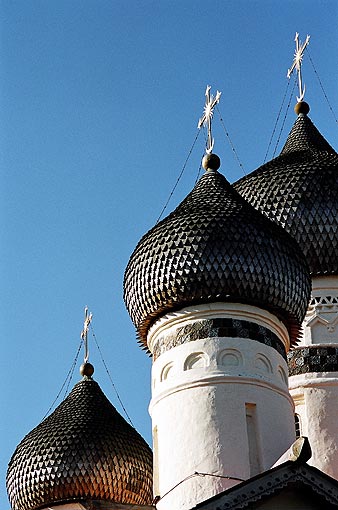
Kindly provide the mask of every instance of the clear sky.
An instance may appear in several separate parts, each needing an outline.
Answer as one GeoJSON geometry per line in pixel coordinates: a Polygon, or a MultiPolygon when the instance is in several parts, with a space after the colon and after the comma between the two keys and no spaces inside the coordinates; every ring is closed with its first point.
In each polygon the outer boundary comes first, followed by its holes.
{"type": "MultiPolygon", "coordinates": [[[[174,186],[197,134],[197,122],[203,111],[206,84],[223,92],[218,112],[214,115],[215,152],[222,158],[221,170],[231,182],[263,163],[287,86],[286,71],[293,61],[295,32],[299,31],[301,41],[310,33],[310,45],[304,56],[303,73],[311,119],[337,150],[337,124],[318,81],[318,76],[336,116],[338,72],[337,60],[338,24],[338,1],[220,0],[209,2],[198,0],[0,0],[1,35],[0,124],[1,184],[0,199],[0,275],[1,375],[1,508],[9,508],[4,487],[6,466],[13,451],[24,435],[40,422],[57,395],[72,364],[79,345],[85,304],[93,314],[93,330],[118,392],[137,430],[151,443],[151,427],[148,411],[151,361],[137,345],[134,328],[125,309],[122,297],[123,274],[129,257],[138,240],[155,223],[174,186]],[[238,163],[224,131],[228,132],[242,166],[238,163]]],[[[204,135],[202,131],[167,210],[168,214],[194,186],[204,149],[204,135]]],[[[90,332],[90,361],[96,366],[94,376],[117,409],[123,414],[90,332]]],[[[295,91],[287,112],[292,79],[268,158],[272,157],[285,114],[286,118],[278,150],[294,122],[295,91]]],[[[83,357],[82,351],[70,387],[80,379],[78,370],[83,357]]]]}

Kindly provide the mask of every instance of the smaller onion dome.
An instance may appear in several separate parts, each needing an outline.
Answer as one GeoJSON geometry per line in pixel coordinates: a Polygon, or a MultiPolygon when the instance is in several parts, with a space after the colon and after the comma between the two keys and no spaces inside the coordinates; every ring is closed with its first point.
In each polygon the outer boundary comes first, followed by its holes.
{"type": "Polygon", "coordinates": [[[108,400],[96,382],[85,375],[54,412],[28,434],[17,447],[10,461],[7,474],[7,488],[12,510],[31,510],[73,500],[97,500],[135,505],[152,504],[152,452],[140,435],[125,421],[108,400]]]}
{"type": "MultiPolygon", "coordinates": [[[[216,171],[220,161],[211,155],[209,168],[200,179],[192,191],[171,214],[155,226],[142,238],[131,256],[125,272],[124,285],[124,298],[127,308],[141,340],[145,346],[147,333],[152,323],[168,312],[198,303],[222,301],[247,303],[269,310],[283,320],[290,332],[292,343],[296,340],[308,303],[310,291],[310,281],[307,264],[296,242],[281,228],[252,207],[234,190],[222,174],[216,171]]],[[[204,163],[208,168],[208,156],[204,163]]]]}
{"type": "Polygon", "coordinates": [[[338,275],[338,155],[317,129],[307,115],[309,108],[308,103],[301,102],[296,105],[295,110],[298,116],[296,121],[279,156],[260,167],[234,184],[235,189],[251,204],[279,224],[297,240],[305,255],[312,275],[338,275]]]}

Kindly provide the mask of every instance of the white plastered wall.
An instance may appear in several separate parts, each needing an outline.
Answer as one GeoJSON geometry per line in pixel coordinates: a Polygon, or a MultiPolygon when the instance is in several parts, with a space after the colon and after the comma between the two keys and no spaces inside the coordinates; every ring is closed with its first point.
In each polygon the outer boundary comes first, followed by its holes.
{"type": "Polygon", "coordinates": [[[304,336],[301,344],[305,346],[314,345],[322,345],[333,344],[338,345],[338,276],[327,276],[325,277],[314,277],[312,281],[312,298],[309,306],[306,315],[303,325],[304,336]]]}
{"type": "MultiPolygon", "coordinates": [[[[285,360],[274,348],[254,340],[243,338],[214,337],[194,340],[172,348],[163,353],[154,361],[152,373],[152,399],[149,407],[153,426],[154,448],[154,493],[162,498],[157,505],[160,510],[187,509],[233,485],[271,467],[294,440],[293,403],[287,388],[287,366],[285,360]]],[[[169,315],[157,322],[150,331],[148,339],[149,349],[153,349],[157,341],[174,334],[176,329],[199,320],[211,318],[235,318],[253,322],[263,326],[277,335],[287,349],[289,340],[286,329],[276,317],[258,308],[236,304],[218,303],[191,307],[169,315]]]]}
{"type": "MultiPolygon", "coordinates": [[[[330,372],[320,371],[320,365],[318,365],[318,372],[310,372],[290,377],[289,382],[290,391],[295,403],[295,412],[300,416],[301,434],[309,438],[312,451],[312,457],[308,462],[338,480],[338,372],[330,372]]],[[[311,354],[311,347],[338,347],[338,276],[333,276],[313,278],[312,298],[303,324],[304,334],[300,347],[308,347],[311,354]]]]}

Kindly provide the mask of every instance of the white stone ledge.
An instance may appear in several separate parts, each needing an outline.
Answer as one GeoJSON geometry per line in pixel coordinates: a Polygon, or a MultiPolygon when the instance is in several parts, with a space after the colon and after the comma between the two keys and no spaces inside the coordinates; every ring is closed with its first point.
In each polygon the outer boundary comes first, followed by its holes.
{"type": "Polygon", "coordinates": [[[213,373],[204,377],[200,377],[198,381],[189,381],[181,383],[166,389],[155,395],[152,397],[149,407],[149,411],[150,415],[153,407],[164,398],[182,391],[188,390],[192,388],[221,384],[251,385],[256,388],[261,387],[278,394],[282,396],[293,406],[293,400],[287,390],[283,390],[278,386],[267,381],[248,376],[236,376],[213,373]]]}
{"type": "Polygon", "coordinates": [[[290,391],[300,389],[300,387],[305,388],[303,387],[333,386],[337,387],[338,383],[338,372],[313,372],[290,376],[289,379],[289,387],[290,391]]]}

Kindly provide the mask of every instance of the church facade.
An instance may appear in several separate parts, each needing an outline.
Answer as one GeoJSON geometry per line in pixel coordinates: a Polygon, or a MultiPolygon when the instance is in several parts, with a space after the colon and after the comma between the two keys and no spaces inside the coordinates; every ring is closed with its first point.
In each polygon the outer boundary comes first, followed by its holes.
{"type": "Polygon", "coordinates": [[[122,418],[108,401],[93,378],[93,367],[87,362],[81,367],[82,379],[54,412],[24,438],[14,453],[8,467],[7,486],[12,510],[120,510],[134,508],[166,510],[263,509],[293,508],[338,509],[338,155],[309,119],[309,105],[300,99],[295,108],[297,117],[280,155],[232,185],[219,173],[220,159],[212,152],[213,144],[209,116],[207,153],[203,161],[205,172],[194,188],[175,210],[143,236],[130,258],[124,277],[124,299],[141,345],[153,355],[151,408],[153,452],[137,432],[122,418]]]}

